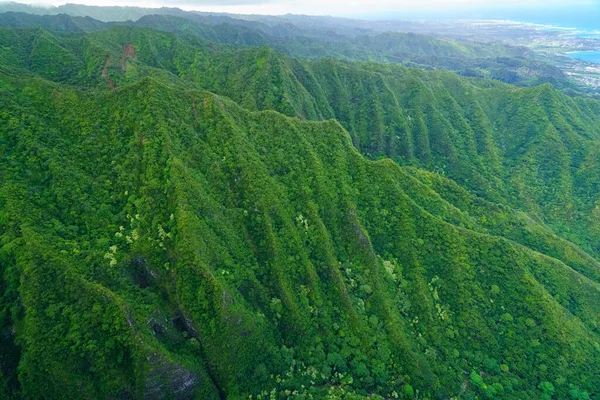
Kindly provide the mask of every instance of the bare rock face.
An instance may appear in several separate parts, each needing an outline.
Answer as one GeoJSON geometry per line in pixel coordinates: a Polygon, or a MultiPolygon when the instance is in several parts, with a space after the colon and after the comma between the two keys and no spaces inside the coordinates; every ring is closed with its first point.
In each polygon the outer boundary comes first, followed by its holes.
{"type": "Polygon", "coordinates": [[[199,381],[197,376],[180,365],[170,362],[163,356],[157,353],[155,353],[147,357],[150,371],[146,377],[146,381],[144,399],[192,399],[194,396],[194,391],[199,381]]]}
{"type": "Polygon", "coordinates": [[[124,45],[123,54],[126,56],[131,58],[135,60],[137,58],[135,49],[134,48],[133,44],[130,43],[125,46],[124,45]]]}
{"type": "Polygon", "coordinates": [[[108,69],[110,65],[110,56],[107,56],[104,65],[102,73],[102,77],[106,82],[106,83],[111,89],[115,89],[116,85],[111,80],[109,76],[108,69]]]}

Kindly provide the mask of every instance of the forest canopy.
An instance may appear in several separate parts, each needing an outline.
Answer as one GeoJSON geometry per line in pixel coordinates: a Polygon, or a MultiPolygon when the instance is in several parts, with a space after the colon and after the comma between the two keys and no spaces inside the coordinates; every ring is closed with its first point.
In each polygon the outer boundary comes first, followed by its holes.
{"type": "Polygon", "coordinates": [[[581,96],[567,96],[560,86],[515,77],[516,87],[492,74],[502,64],[546,67],[521,48],[460,43],[421,35],[364,36],[340,46],[321,37],[274,33],[274,27],[204,21],[170,16],[148,16],[134,23],[105,23],[90,18],[0,13],[0,336],[0,398],[260,398],[340,398],[589,399],[599,395],[600,381],[600,101],[581,96]],[[422,57],[423,64],[404,65],[390,54],[422,57]],[[475,77],[460,76],[456,70],[482,62],[475,77]],[[304,56],[319,45],[323,55],[304,56]],[[373,49],[365,58],[362,47],[373,49]]]}

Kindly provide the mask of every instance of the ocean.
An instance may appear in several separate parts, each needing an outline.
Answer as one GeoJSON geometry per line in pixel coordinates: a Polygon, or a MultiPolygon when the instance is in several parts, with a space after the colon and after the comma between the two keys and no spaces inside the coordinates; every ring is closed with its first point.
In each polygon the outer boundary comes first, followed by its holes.
{"type": "Polygon", "coordinates": [[[567,54],[567,57],[582,60],[588,62],[596,63],[600,64],[600,50],[596,51],[590,51],[574,52],[567,54]]]}

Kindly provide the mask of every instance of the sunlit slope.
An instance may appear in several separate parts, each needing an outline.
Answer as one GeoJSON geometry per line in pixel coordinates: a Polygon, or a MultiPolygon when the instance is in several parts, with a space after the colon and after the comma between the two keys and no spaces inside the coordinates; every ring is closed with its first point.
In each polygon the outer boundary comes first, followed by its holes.
{"type": "MultiPolygon", "coordinates": [[[[99,32],[92,35],[97,42],[121,43],[115,52],[130,44],[136,49],[137,63],[168,71],[195,85],[229,97],[249,110],[275,110],[287,115],[310,120],[336,119],[349,131],[356,148],[369,158],[389,157],[402,164],[422,167],[450,177],[465,187],[490,200],[509,204],[551,224],[554,228],[593,252],[599,244],[596,225],[597,175],[593,172],[598,164],[597,142],[600,125],[597,100],[571,98],[547,85],[531,88],[517,88],[492,81],[462,78],[452,73],[424,71],[395,66],[334,61],[302,62],[282,56],[268,47],[239,50],[226,49],[204,42],[187,42],[177,37],[145,30],[116,28],[108,32],[99,32]]],[[[124,73],[115,66],[111,78],[116,82],[155,72],[142,72],[132,64],[124,73]]]]}
{"type": "Polygon", "coordinates": [[[510,46],[497,41],[484,43],[465,39],[459,40],[412,33],[392,32],[379,33],[360,27],[361,21],[346,20],[347,27],[333,26],[325,18],[279,17],[256,16],[246,20],[244,16],[207,14],[171,9],[133,9],[128,19],[116,14],[113,19],[106,19],[109,14],[122,8],[96,7],[107,12],[107,16],[99,16],[88,7],[81,10],[64,10],[68,14],[48,15],[34,15],[21,12],[0,12],[0,26],[17,28],[40,27],[59,34],[91,32],[108,29],[114,25],[144,27],[173,33],[182,38],[198,37],[216,43],[241,47],[268,46],[288,56],[303,59],[334,59],[352,61],[364,61],[403,65],[426,69],[449,70],[464,76],[494,79],[521,86],[531,86],[549,82],[562,89],[577,90],[565,74],[551,62],[524,47],[510,46]]]}
{"type": "Polygon", "coordinates": [[[408,397],[416,392],[433,397],[483,395],[507,398],[539,397],[549,381],[562,396],[573,390],[594,390],[598,385],[598,265],[593,259],[527,217],[477,198],[439,175],[401,167],[389,160],[369,161],[357,152],[347,131],[338,122],[301,122],[271,111],[250,113],[226,99],[202,91],[181,89],[149,77],[114,89],[84,91],[34,78],[2,78],[1,209],[3,300],[3,372],[9,390],[27,397],[97,397],[116,396],[243,397],[277,390],[324,396],[328,391],[408,397]]]}
{"type": "Polygon", "coordinates": [[[185,38],[149,29],[117,27],[89,34],[59,35],[40,29],[0,29],[0,368],[0,398],[226,398],[269,397],[272,390],[281,397],[367,396],[437,398],[584,398],[598,389],[600,266],[598,262],[598,101],[565,97],[548,85],[526,89],[439,72],[335,61],[299,62],[267,48],[231,49],[196,37],[185,38]]]}

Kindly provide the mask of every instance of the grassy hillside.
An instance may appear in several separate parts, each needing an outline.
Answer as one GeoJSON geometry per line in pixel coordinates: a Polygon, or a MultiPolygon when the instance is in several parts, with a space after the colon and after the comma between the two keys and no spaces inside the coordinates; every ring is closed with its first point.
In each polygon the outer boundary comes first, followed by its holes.
{"type": "Polygon", "coordinates": [[[268,48],[237,49],[220,46],[195,36],[186,38],[149,29],[117,27],[97,32],[59,35],[40,29],[0,29],[0,395],[9,398],[384,398],[591,398],[600,386],[600,274],[596,228],[598,102],[568,98],[548,85],[522,89],[494,82],[386,65],[332,61],[305,62],[288,58],[268,48]]]}

